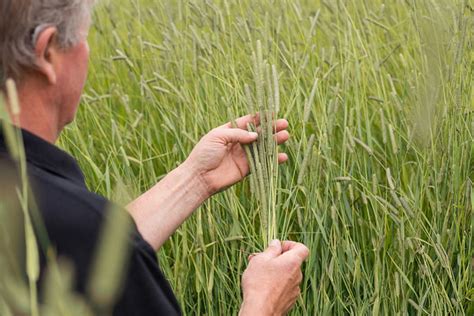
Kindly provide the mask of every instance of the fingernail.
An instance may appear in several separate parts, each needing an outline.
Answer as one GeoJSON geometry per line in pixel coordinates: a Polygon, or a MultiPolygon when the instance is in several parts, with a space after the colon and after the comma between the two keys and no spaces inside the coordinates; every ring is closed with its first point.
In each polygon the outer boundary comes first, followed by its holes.
{"type": "Polygon", "coordinates": [[[275,239],[271,241],[269,245],[272,246],[281,246],[281,242],[277,239],[275,239]]]}
{"type": "Polygon", "coordinates": [[[253,138],[257,138],[258,137],[258,133],[254,132],[249,132],[249,135],[253,137],[253,138]]]}

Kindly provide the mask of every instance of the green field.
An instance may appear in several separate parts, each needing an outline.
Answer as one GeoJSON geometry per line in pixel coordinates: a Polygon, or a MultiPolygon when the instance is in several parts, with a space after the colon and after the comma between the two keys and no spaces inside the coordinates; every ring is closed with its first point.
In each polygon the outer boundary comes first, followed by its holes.
{"type": "MultiPolygon", "coordinates": [[[[89,79],[76,122],[66,129],[59,144],[77,158],[84,171],[90,189],[111,198],[117,183],[123,181],[131,198],[148,189],[187,157],[194,144],[209,130],[247,112],[245,84],[255,93],[252,54],[260,40],[266,61],[277,68],[281,103],[279,116],[289,119],[291,140],[279,150],[289,153],[289,162],[281,167],[277,189],[278,238],[304,242],[312,252],[304,267],[302,295],[291,315],[349,314],[474,315],[474,144],[474,33],[474,5],[473,1],[409,0],[355,0],[349,1],[273,0],[102,1],[97,8],[90,36],[92,54],[89,79]],[[314,145],[308,142],[314,133],[314,145]]],[[[187,315],[236,315],[241,302],[240,279],[250,253],[263,249],[258,203],[251,197],[248,180],[212,197],[177,232],[159,253],[159,261],[187,315]]]]}

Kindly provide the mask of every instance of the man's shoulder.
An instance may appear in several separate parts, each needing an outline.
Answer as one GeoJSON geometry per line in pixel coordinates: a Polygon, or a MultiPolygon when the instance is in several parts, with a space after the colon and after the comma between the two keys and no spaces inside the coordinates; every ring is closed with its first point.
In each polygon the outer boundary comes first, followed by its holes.
{"type": "Polygon", "coordinates": [[[46,171],[29,164],[28,173],[31,186],[33,190],[37,207],[41,214],[46,227],[53,240],[63,240],[67,239],[82,240],[82,244],[87,244],[87,241],[95,242],[98,233],[101,228],[105,212],[110,203],[107,199],[99,195],[89,191],[85,185],[78,184],[60,176],[50,174],[46,171]]]}
{"type": "Polygon", "coordinates": [[[28,171],[30,183],[35,193],[37,199],[39,203],[48,204],[47,206],[55,211],[59,208],[63,209],[66,202],[70,211],[85,211],[95,213],[97,216],[102,217],[103,211],[108,204],[108,200],[102,196],[90,191],[83,183],[79,184],[61,176],[52,174],[32,164],[28,164],[28,171]]]}

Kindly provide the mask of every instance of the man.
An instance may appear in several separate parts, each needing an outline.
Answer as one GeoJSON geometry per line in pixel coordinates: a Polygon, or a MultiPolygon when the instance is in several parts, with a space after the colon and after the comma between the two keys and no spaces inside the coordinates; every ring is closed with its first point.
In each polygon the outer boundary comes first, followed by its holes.
{"type": "MultiPolygon", "coordinates": [[[[85,293],[85,282],[89,273],[93,252],[108,201],[86,189],[82,174],[73,158],[53,145],[64,127],[74,119],[86,78],[89,58],[87,38],[92,0],[0,0],[0,85],[4,91],[6,77],[13,78],[17,83],[21,109],[17,125],[22,129],[29,176],[48,235],[58,254],[71,260],[75,264],[76,274],[75,288],[80,293],[85,293]]],[[[122,294],[114,309],[114,315],[169,315],[180,314],[180,309],[168,283],[159,268],[155,254],[176,229],[211,195],[240,181],[248,174],[249,168],[242,145],[254,142],[258,135],[246,131],[246,125],[255,119],[249,115],[236,119],[236,129],[229,123],[214,129],[200,140],[186,161],[153,187],[128,205],[127,209],[136,225],[128,272],[122,294]]],[[[302,275],[300,266],[308,255],[308,249],[300,243],[273,241],[264,252],[253,255],[242,279],[243,300],[241,315],[277,315],[286,313],[297,299],[302,275]]],[[[288,139],[287,120],[276,120],[275,136],[279,145],[288,139]]],[[[8,158],[4,137],[0,133],[0,161],[7,162],[8,158]]],[[[278,154],[281,163],[287,160],[286,154],[278,154]]]]}

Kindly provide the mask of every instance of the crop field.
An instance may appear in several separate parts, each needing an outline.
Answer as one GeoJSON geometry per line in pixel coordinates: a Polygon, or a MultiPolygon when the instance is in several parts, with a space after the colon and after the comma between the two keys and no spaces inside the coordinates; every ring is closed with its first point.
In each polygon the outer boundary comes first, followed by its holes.
{"type": "MultiPolygon", "coordinates": [[[[116,0],[98,3],[90,36],[91,60],[89,77],[77,119],[60,138],[60,145],[79,160],[90,189],[111,198],[118,183],[124,184],[127,194],[121,194],[124,203],[152,186],[187,157],[193,146],[208,130],[249,112],[249,103],[257,94],[255,55],[260,53],[265,66],[263,76],[279,101],[278,116],[289,120],[291,140],[279,150],[288,153],[289,161],[280,167],[269,189],[273,203],[273,236],[304,242],[312,252],[303,267],[302,295],[290,315],[380,315],[474,315],[474,86],[474,2],[468,0],[346,0],[164,0],[160,1],[116,0]]],[[[159,263],[169,279],[186,315],[237,315],[241,301],[240,280],[249,254],[263,249],[267,240],[262,231],[262,196],[252,195],[250,176],[240,184],[215,195],[187,220],[158,253],[159,263]]]]}

